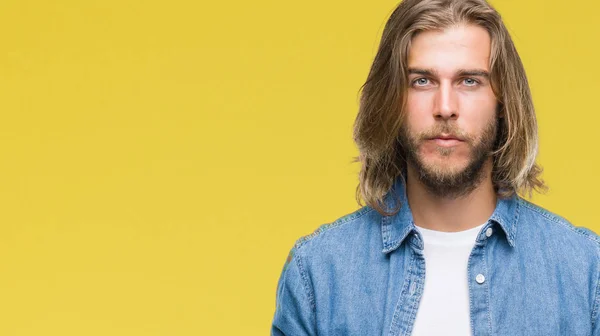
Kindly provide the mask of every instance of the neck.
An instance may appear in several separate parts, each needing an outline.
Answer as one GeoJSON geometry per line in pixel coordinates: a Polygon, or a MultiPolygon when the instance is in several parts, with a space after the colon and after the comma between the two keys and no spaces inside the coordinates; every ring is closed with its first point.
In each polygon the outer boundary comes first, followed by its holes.
{"type": "Polygon", "coordinates": [[[462,197],[449,199],[439,197],[429,192],[420,182],[417,177],[417,172],[409,165],[407,172],[407,177],[406,190],[408,201],[412,212],[415,225],[428,229],[446,232],[454,232],[466,230],[479,226],[489,219],[496,207],[497,196],[492,183],[491,174],[492,163],[490,159],[483,167],[485,176],[481,183],[470,193],[462,197]]]}

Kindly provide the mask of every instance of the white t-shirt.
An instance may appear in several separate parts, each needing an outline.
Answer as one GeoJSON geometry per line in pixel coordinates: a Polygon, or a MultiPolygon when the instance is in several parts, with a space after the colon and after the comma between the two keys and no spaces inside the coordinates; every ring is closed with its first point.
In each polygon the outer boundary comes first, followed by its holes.
{"type": "Polygon", "coordinates": [[[469,256],[474,246],[476,238],[485,223],[477,227],[459,232],[444,232],[427,229],[416,226],[423,236],[426,271],[424,288],[417,312],[412,334],[414,336],[446,335],[451,336],[455,335],[460,336],[471,335],[467,266],[469,256]]]}

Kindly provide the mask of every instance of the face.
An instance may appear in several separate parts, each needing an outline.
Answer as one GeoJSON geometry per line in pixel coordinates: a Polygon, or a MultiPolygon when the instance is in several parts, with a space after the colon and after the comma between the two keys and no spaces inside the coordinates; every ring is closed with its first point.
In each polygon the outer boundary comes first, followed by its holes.
{"type": "Polygon", "coordinates": [[[486,163],[491,163],[490,153],[494,148],[498,130],[497,101],[491,87],[489,76],[489,62],[491,47],[490,36],[484,28],[472,25],[460,25],[440,31],[427,31],[417,34],[413,39],[408,57],[409,83],[404,123],[400,136],[400,140],[405,150],[408,165],[416,171],[419,179],[428,190],[441,197],[458,197],[469,193],[485,178],[484,169],[486,163]]]}

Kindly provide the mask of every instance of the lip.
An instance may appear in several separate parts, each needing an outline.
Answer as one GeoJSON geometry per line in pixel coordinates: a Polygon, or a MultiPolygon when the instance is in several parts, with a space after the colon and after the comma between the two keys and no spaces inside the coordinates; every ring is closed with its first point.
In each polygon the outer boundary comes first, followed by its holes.
{"type": "Polygon", "coordinates": [[[430,139],[430,141],[434,141],[437,145],[444,147],[450,147],[455,146],[464,141],[462,141],[456,138],[450,138],[452,137],[447,138],[441,137],[436,138],[430,139]]]}
{"type": "Polygon", "coordinates": [[[438,139],[449,140],[453,139],[457,140],[462,141],[462,139],[458,137],[453,135],[454,134],[445,134],[443,133],[438,136],[431,139],[438,139]]]}

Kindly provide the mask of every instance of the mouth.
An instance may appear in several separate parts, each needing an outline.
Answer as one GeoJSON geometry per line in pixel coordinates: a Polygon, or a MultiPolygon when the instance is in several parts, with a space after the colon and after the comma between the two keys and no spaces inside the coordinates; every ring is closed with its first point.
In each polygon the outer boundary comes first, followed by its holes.
{"type": "Polygon", "coordinates": [[[450,140],[454,140],[463,141],[464,139],[452,134],[441,134],[431,138],[429,139],[435,139],[450,140]]]}
{"type": "Polygon", "coordinates": [[[450,147],[455,146],[465,141],[462,140],[462,139],[456,136],[452,135],[442,135],[427,139],[434,142],[438,145],[444,147],[450,147]]]}

